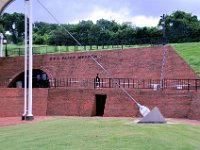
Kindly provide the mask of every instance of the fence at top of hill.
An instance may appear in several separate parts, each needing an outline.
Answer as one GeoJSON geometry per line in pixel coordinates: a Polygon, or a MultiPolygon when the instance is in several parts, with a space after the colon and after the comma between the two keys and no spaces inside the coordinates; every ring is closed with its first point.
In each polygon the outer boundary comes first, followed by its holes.
{"type": "MultiPolygon", "coordinates": [[[[40,46],[34,46],[33,49],[33,55],[40,55],[56,53],[76,52],[85,51],[103,50],[121,49],[144,47],[157,46],[152,44],[133,45],[125,45],[119,44],[117,45],[93,45],[75,46],[50,46],[46,45],[40,46]]],[[[21,56],[25,55],[24,54],[24,48],[13,48],[5,50],[5,47],[4,50],[5,51],[7,52],[4,52],[6,57],[21,56]]]]}

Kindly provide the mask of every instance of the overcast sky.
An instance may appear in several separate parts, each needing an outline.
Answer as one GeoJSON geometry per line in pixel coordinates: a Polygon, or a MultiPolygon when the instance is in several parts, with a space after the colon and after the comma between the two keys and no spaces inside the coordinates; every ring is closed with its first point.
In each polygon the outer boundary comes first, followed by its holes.
{"type": "MultiPolygon", "coordinates": [[[[159,19],[162,14],[170,14],[177,10],[181,10],[194,15],[197,15],[200,21],[200,0],[33,0],[33,21],[42,21],[52,23],[56,23],[56,21],[52,19],[50,15],[44,10],[38,2],[39,1],[53,14],[60,23],[77,23],[82,20],[90,20],[95,21],[103,18],[109,20],[114,20],[119,23],[126,22],[132,22],[132,24],[139,27],[148,26],[157,26],[159,19]]],[[[24,12],[24,0],[16,0],[7,7],[5,11],[10,13],[15,12],[24,12]]]]}

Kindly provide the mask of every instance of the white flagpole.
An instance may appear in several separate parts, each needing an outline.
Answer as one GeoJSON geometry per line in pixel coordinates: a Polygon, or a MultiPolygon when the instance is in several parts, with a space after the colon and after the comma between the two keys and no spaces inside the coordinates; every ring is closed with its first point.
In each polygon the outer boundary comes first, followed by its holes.
{"type": "Polygon", "coordinates": [[[24,57],[24,112],[22,116],[22,120],[25,120],[26,119],[27,111],[27,41],[28,43],[27,39],[28,41],[27,35],[28,37],[27,32],[27,17],[28,19],[27,14],[27,2],[26,0],[24,1],[25,7],[25,42],[24,57]]]}
{"type": "Polygon", "coordinates": [[[0,57],[3,57],[3,35],[4,34],[0,33],[0,57]]]}
{"type": "Polygon", "coordinates": [[[29,4],[29,81],[28,96],[28,113],[26,119],[29,120],[33,120],[34,118],[34,117],[32,113],[32,70],[33,66],[32,68],[33,63],[32,54],[32,0],[28,0],[29,4]]]}

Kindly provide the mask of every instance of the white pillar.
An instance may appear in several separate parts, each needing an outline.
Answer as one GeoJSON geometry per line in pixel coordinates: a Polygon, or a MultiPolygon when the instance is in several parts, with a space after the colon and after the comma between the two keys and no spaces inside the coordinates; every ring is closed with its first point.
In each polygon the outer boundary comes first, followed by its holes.
{"type": "Polygon", "coordinates": [[[29,81],[28,96],[28,109],[27,120],[33,120],[34,118],[32,112],[32,67],[33,69],[32,64],[33,64],[32,53],[32,0],[27,1],[29,2],[29,81]]]}
{"type": "Polygon", "coordinates": [[[0,57],[3,57],[3,35],[4,34],[0,33],[0,57]]]}
{"type": "Polygon", "coordinates": [[[24,112],[22,116],[22,120],[23,120],[27,119],[25,118],[27,114],[27,41],[28,43],[27,39],[28,41],[27,35],[28,37],[27,33],[28,35],[27,28],[27,11],[28,13],[27,6],[27,2],[26,0],[24,1],[25,7],[25,14],[24,12],[25,16],[25,37],[24,44],[25,42],[24,55],[24,112]]]}

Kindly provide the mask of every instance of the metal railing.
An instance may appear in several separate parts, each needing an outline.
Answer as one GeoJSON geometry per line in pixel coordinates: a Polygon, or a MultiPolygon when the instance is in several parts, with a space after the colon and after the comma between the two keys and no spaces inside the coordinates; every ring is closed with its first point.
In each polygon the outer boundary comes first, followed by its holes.
{"type": "Polygon", "coordinates": [[[68,79],[55,79],[49,80],[50,84],[50,87],[55,88],[63,87],[76,88],[117,88],[136,89],[143,89],[162,90],[168,89],[175,90],[196,90],[200,89],[200,79],[164,79],[161,81],[158,79],[141,79],[121,78],[114,78],[116,79],[108,78],[102,78],[101,77],[100,82],[96,82],[95,79],[84,79],[82,80],[74,78],[70,78],[68,79]]]}
{"type": "MultiPolygon", "coordinates": [[[[116,45],[92,45],[76,46],[51,46],[47,45],[39,46],[34,46],[33,49],[33,55],[42,54],[60,53],[70,52],[74,52],[90,50],[90,51],[95,50],[101,50],[116,49],[120,49],[133,48],[139,46],[137,45],[126,45],[118,44],[116,45]]],[[[12,56],[23,56],[24,54],[24,48],[12,48],[7,50],[7,55],[5,55],[9,57],[12,56]]],[[[140,47],[146,47],[151,46],[147,44],[143,44],[145,45],[140,45],[140,47]]]]}
{"type": "MultiPolygon", "coordinates": [[[[86,88],[90,89],[99,88],[115,88],[136,89],[149,89],[157,91],[158,90],[186,90],[191,91],[189,90],[194,90],[196,91],[200,89],[200,79],[164,79],[161,81],[158,79],[142,79],[122,78],[113,78],[115,79],[109,78],[100,78],[100,82],[96,82],[95,79],[89,78],[91,79],[79,79],[75,78],[59,79],[55,79],[57,78],[46,80],[42,80],[38,82],[36,78],[33,78],[33,87],[36,88],[86,88]]],[[[7,81],[4,81],[0,82],[0,87],[8,87],[9,82],[7,81]]],[[[9,87],[16,87],[16,84],[13,84],[13,85],[9,87]]],[[[23,81],[21,81],[22,83],[22,88],[23,86],[23,81]]]]}

